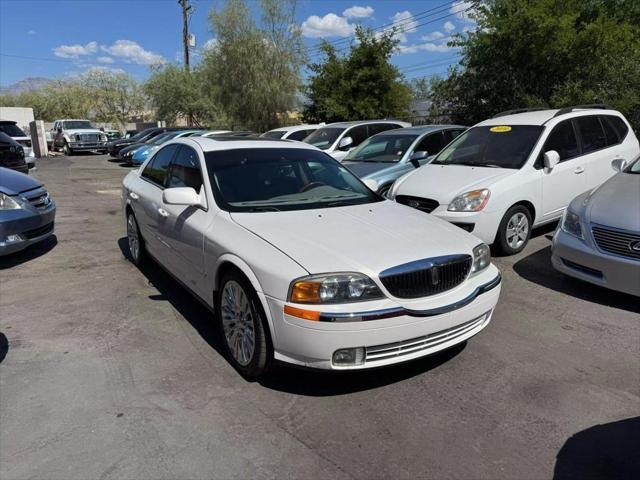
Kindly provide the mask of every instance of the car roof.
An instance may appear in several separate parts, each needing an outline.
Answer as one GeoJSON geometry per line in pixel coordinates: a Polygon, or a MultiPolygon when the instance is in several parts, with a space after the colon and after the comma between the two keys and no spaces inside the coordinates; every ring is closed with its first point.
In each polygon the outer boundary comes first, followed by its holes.
{"type": "Polygon", "coordinates": [[[231,137],[216,139],[195,136],[175,139],[170,143],[185,143],[196,142],[204,152],[228,150],[248,148],[284,148],[318,150],[317,148],[311,145],[300,142],[295,142],[284,140],[272,140],[257,138],[246,139],[246,138],[231,137]]]}
{"type": "Polygon", "coordinates": [[[384,119],[382,120],[366,120],[360,121],[340,122],[330,123],[323,126],[321,128],[333,127],[346,128],[358,125],[374,124],[385,123],[396,123],[410,128],[411,124],[400,120],[392,119],[384,119]]]}
{"type": "Polygon", "coordinates": [[[276,128],[268,131],[271,132],[277,131],[292,132],[309,129],[312,128],[317,129],[326,126],[325,124],[305,124],[301,125],[295,125],[276,128]]]}
{"type": "Polygon", "coordinates": [[[612,109],[592,108],[577,108],[558,114],[561,109],[556,109],[538,110],[494,117],[481,122],[475,125],[478,126],[515,125],[543,125],[553,118],[565,119],[588,114],[607,114],[620,115],[620,113],[612,109]]]}

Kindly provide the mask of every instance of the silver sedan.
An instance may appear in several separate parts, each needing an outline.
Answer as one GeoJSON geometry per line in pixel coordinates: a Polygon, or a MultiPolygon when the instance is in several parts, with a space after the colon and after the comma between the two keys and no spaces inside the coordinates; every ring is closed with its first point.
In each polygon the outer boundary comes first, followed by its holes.
{"type": "Polygon", "coordinates": [[[552,261],[554,268],[570,276],[605,287],[630,294],[640,296],[640,156],[625,168],[624,161],[619,159],[613,161],[612,166],[620,172],[596,189],[584,193],[575,198],[566,210],[563,218],[554,236],[552,248],[552,261]]]}

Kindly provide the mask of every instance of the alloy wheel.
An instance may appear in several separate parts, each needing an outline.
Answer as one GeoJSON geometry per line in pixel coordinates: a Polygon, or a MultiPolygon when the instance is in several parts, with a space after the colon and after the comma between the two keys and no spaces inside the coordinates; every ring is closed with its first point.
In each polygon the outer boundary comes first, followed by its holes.
{"type": "Polygon", "coordinates": [[[508,220],[506,231],[506,239],[508,246],[515,250],[519,249],[527,240],[529,232],[529,222],[525,214],[521,212],[517,212],[508,220]]]}
{"type": "Polygon", "coordinates": [[[224,285],[221,297],[221,317],[224,335],[230,352],[234,359],[242,366],[246,366],[252,361],[255,349],[255,326],[254,321],[256,321],[248,296],[240,284],[233,280],[230,280],[224,285]]]}
{"type": "Polygon", "coordinates": [[[127,235],[130,252],[134,261],[138,260],[140,252],[140,243],[137,225],[134,216],[130,214],[127,219],[127,235]]]}

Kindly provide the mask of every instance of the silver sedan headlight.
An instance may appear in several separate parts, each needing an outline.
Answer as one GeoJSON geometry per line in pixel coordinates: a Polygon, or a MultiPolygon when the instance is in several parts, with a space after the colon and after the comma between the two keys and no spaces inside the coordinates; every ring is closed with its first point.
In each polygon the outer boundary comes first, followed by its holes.
{"type": "Polygon", "coordinates": [[[491,261],[490,248],[486,244],[482,243],[473,248],[473,263],[471,271],[472,275],[479,273],[485,269],[490,265],[491,261]]]}
{"type": "Polygon", "coordinates": [[[567,208],[563,214],[563,218],[561,224],[561,229],[565,232],[578,238],[584,239],[583,233],[581,227],[580,216],[567,208]]]}
{"type": "Polygon", "coordinates": [[[13,210],[22,209],[21,205],[12,198],[4,193],[0,192],[0,210],[13,210]]]}

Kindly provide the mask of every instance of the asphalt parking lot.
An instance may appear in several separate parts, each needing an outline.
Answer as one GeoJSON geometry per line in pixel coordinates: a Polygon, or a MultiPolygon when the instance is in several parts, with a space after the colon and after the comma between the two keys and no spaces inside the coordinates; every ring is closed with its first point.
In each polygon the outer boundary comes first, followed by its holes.
{"type": "Polygon", "coordinates": [[[12,257],[0,258],[0,478],[92,479],[307,478],[629,478],[640,473],[640,300],[565,278],[551,268],[549,230],[539,231],[525,251],[514,257],[494,259],[504,276],[502,296],[490,326],[463,346],[413,363],[371,372],[329,374],[281,368],[268,379],[250,384],[224,360],[211,314],[156,265],[141,271],[128,262],[124,223],[120,208],[120,182],[128,170],[102,155],[42,159],[35,176],[45,182],[58,206],[55,238],[12,257]]]}

